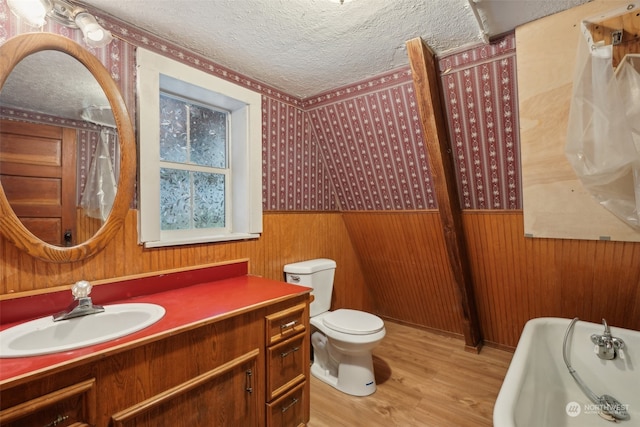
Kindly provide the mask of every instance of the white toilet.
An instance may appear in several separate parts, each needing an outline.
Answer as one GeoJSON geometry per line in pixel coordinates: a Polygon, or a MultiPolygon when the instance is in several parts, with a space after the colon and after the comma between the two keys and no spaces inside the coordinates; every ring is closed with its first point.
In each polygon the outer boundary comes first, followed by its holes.
{"type": "Polygon", "coordinates": [[[312,375],[345,393],[357,396],[366,396],[375,392],[376,388],[371,350],[383,339],[386,333],[382,319],[370,313],[348,309],[339,309],[331,312],[330,309],[334,275],[336,265],[335,261],[328,259],[314,259],[285,265],[284,270],[287,283],[301,285],[313,288],[314,301],[310,305],[311,340],[313,348],[314,360],[311,369],[312,375]]]}

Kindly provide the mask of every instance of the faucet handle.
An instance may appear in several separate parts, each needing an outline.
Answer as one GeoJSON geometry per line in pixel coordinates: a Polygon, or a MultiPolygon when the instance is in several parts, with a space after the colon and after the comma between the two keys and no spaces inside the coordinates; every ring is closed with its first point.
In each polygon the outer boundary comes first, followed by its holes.
{"type": "Polygon", "coordinates": [[[72,287],[72,293],[75,299],[86,298],[91,292],[92,285],[87,280],[82,280],[75,283],[72,287]]]}

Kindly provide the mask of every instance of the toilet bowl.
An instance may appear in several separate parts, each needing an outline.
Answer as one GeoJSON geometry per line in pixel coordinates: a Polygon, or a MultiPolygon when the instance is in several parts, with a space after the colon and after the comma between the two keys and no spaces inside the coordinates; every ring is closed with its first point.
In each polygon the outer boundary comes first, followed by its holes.
{"type": "Polygon", "coordinates": [[[310,307],[311,340],[314,358],[311,370],[313,376],[347,394],[358,396],[366,396],[375,392],[376,388],[372,355],[372,350],[384,337],[386,333],[383,320],[373,314],[351,309],[340,309],[329,312],[335,267],[335,261],[327,259],[316,259],[285,265],[284,269],[287,282],[312,287],[314,299],[310,307]]]}

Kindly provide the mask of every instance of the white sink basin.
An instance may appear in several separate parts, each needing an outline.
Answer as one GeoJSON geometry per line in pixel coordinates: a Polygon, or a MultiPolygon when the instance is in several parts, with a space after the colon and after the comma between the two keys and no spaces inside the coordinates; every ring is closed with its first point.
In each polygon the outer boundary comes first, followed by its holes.
{"type": "Polygon", "coordinates": [[[0,358],[10,358],[41,355],[67,351],[108,341],[139,331],[153,324],[162,318],[165,313],[165,309],[159,305],[144,303],[124,303],[104,306],[105,312],[54,322],[52,316],[36,319],[13,327],[0,332],[0,358]]]}

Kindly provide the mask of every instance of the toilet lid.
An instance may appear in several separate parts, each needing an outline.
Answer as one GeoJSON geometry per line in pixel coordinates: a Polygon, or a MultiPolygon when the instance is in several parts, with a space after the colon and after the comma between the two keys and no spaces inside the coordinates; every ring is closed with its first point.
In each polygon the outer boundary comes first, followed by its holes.
{"type": "Polygon", "coordinates": [[[372,334],[378,332],[383,329],[384,325],[383,320],[372,314],[356,310],[346,309],[339,309],[326,315],[323,319],[323,323],[328,327],[336,331],[350,334],[359,335],[372,334]]]}

